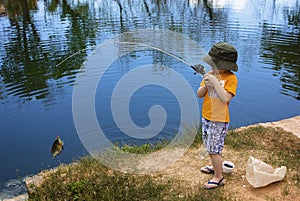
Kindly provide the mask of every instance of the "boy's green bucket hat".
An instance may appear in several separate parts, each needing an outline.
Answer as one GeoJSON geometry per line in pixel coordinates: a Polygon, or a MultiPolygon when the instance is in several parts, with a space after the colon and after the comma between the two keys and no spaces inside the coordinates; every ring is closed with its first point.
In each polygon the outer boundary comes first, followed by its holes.
{"type": "Polygon", "coordinates": [[[232,70],[236,72],[238,71],[238,67],[236,63],[238,55],[237,50],[231,45],[225,42],[217,42],[219,43],[215,43],[207,55],[202,59],[211,66],[214,67],[214,66],[220,69],[232,70]]]}

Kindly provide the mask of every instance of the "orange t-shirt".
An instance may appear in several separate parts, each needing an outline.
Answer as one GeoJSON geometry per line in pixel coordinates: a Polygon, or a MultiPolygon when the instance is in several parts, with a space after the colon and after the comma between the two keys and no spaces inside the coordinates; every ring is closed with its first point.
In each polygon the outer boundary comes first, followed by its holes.
{"type": "MultiPolygon", "coordinates": [[[[212,88],[205,94],[203,103],[202,108],[202,117],[203,117],[208,120],[218,122],[230,122],[230,118],[228,106],[230,105],[228,103],[224,103],[219,99],[217,94],[214,88],[212,88]]],[[[226,91],[230,93],[234,96],[236,95],[236,90],[238,81],[236,75],[231,72],[228,72],[224,73],[220,73],[219,79],[220,83],[226,91]]],[[[204,81],[203,79],[200,85],[200,86],[204,85],[204,81]]]]}

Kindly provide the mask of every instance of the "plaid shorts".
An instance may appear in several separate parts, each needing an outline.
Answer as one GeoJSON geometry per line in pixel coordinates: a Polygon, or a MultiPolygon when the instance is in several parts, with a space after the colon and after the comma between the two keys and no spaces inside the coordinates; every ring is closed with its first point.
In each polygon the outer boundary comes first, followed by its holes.
{"type": "Polygon", "coordinates": [[[203,144],[206,148],[208,153],[213,154],[221,154],[224,147],[224,143],[226,135],[227,129],[228,131],[229,123],[227,122],[218,122],[210,121],[204,118],[202,118],[202,136],[203,144]]]}

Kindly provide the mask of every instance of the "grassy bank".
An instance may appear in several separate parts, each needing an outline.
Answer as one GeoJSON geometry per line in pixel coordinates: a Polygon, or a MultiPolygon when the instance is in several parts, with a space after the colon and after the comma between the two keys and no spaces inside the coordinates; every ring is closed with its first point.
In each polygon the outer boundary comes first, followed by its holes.
{"type": "MultiPolygon", "coordinates": [[[[90,157],[86,157],[71,165],[62,165],[52,172],[47,174],[43,183],[38,187],[31,185],[31,189],[29,195],[31,200],[116,200],[120,201],[133,200],[193,200],[205,201],[222,200],[244,200],[248,197],[244,192],[245,187],[238,185],[246,172],[241,168],[236,168],[235,173],[225,177],[227,181],[225,187],[220,188],[213,190],[204,190],[201,185],[191,187],[191,181],[180,178],[175,175],[171,177],[166,177],[163,171],[155,174],[143,175],[136,175],[121,173],[107,168],[102,165],[96,160],[90,157]]],[[[272,192],[262,196],[266,200],[277,200],[279,194],[280,200],[292,200],[300,189],[300,176],[298,171],[300,163],[300,139],[291,134],[279,129],[266,128],[258,126],[241,131],[229,131],[226,140],[226,156],[231,158],[238,166],[242,167],[250,154],[257,157],[275,167],[286,165],[288,168],[288,173],[283,181],[272,186],[277,193],[272,192]],[[281,188],[275,188],[278,184],[281,188]]],[[[153,151],[153,147],[159,150],[159,146],[142,145],[134,147],[124,146],[122,150],[137,153],[144,153],[153,151]]],[[[201,142],[200,132],[198,134],[190,151],[195,151],[201,142]]],[[[255,189],[245,186],[250,189],[250,193],[255,193],[255,189]]],[[[197,159],[192,159],[197,163],[197,159]]],[[[160,146],[164,146],[163,142],[160,146]]]]}

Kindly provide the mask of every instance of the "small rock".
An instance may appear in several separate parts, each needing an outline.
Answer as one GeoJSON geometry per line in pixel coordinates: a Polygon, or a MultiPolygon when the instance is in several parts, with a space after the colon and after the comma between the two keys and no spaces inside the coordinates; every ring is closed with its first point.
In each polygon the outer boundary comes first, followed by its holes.
{"type": "Polygon", "coordinates": [[[44,177],[40,175],[33,175],[35,176],[27,177],[25,180],[26,187],[29,193],[33,192],[34,188],[40,186],[44,180],[44,177]]]}

